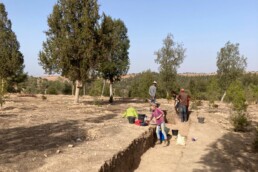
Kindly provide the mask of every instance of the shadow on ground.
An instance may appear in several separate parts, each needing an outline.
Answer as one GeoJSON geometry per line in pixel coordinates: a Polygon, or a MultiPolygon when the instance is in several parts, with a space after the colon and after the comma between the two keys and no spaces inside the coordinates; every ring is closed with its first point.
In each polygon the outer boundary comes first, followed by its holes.
{"type": "Polygon", "coordinates": [[[134,103],[145,103],[146,101],[142,99],[125,98],[115,98],[113,102],[114,103],[111,103],[107,100],[105,101],[101,99],[92,100],[82,101],[83,104],[90,105],[88,104],[93,105],[110,105],[108,104],[115,105],[123,104],[134,103]]]}
{"type": "MultiPolygon", "coordinates": [[[[209,152],[201,158],[201,161],[197,162],[203,166],[203,168],[192,170],[195,172],[199,172],[210,171],[214,172],[229,171],[257,171],[258,167],[258,154],[253,152],[252,143],[254,139],[254,132],[239,133],[231,132],[226,134],[215,142],[213,143],[207,148],[209,152]]],[[[257,122],[255,125],[258,126],[257,122]]]]}
{"type": "Polygon", "coordinates": [[[84,130],[80,129],[78,125],[78,121],[60,121],[62,122],[44,124],[26,128],[27,127],[21,127],[5,129],[0,129],[0,171],[4,171],[7,169],[13,171],[30,171],[44,164],[44,158],[51,155],[56,154],[57,149],[63,146],[67,147],[67,145],[72,143],[75,144],[75,140],[79,137],[83,140],[86,136],[84,130]]]}
{"type": "Polygon", "coordinates": [[[117,114],[107,114],[107,115],[95,117],[86,118],[84,121],[86,122],[95,123],[101,123],[108,120],[112,119],[118,116],[117,114]]]}
{"type": "Polygon", "coordinates": [[[3,118],[10,118],[17,117],[17,115],[15,114],[0,114],[0,119],[3,118]]]}
{"type": "Polygon", "coordinates": [[[16,108],[17,107],[11,106],[7,107],[5,107],[0,110],[4,110],[2,111],[12,110],[16,108]]]}

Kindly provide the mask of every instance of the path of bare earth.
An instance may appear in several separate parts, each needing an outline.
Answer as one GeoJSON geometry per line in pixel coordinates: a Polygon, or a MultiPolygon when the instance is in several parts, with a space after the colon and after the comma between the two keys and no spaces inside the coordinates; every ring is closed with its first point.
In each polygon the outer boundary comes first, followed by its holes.
{"type": "Polygon", "coordinates": [[[258,125],[258,118],[257,105],[251,105],[248,110],[252,121],[251,131],[244,133],[239,133],[233,132],[231,126],[228,121],[230,109],[226,104],[219,103],[219,108],[214,110],[210,110],[206,102],[199,110],[199,116],[205,116],[205,123],[203,124],[198,123],[196,112],[192,112],[188,123],[181,123],[178,119],[175,125],[166,125],[170,128],[175,128],[179,129],[179,133],[187,137],[186,146],[176,145],[176,138],[172,136],[171,143],[168,147],[164,147],[161,145],[155,146],[154,148],[150,149],[141,157],[141,162],[136,172],[171,172],[169,171],[178,172],[186,172],[190,171],[199,172],[203,171],[204,172],[210,171],[214,172],[231,171],[258,171],[258,154],[253,153],[252,144],[254,137],[253,127],[258,125]]]}

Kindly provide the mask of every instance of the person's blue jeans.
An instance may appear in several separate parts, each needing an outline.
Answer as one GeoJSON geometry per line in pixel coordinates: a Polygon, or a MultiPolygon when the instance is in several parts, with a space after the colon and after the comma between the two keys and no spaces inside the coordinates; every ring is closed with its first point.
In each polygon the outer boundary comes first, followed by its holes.
{"type": "Polygon", "coordinates": [[[165,130],[165,122],[164,122],[159,125],[157,125],[156,130],[156,134],[159,141],[161,139],[159,134],[160,128],[161,130],[165,140],[167,140],[167,136],[165,130]]]}
{"type": "Polygon", "coordinates": [[[187,121],[187,110],[185,105],[180,105],[180,112],[181,116],[180,114],[181,118],[181,122],[187,121]]]}

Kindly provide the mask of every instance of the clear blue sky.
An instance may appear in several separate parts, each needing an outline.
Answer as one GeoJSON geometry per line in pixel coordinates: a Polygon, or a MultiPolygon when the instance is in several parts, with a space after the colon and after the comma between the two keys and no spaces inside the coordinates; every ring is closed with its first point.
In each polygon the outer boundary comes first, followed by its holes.
{"type": "MultiPolygon", "coordinates": [[[[99,0],[100,8],[100,15],[103,11],[114,18],[119,18],[124,21],[127,27],[131,46],[129,51],[130,61],[131,63],[129,73],[137,73],[149,69],[154,71],[158,71],[158,66],[154,61],[155,57],[154,52],[162,47],[162,41],[168,33],[173,33],[176,42],[183,43],[186,50],[186,57],[183,63],[179,69],[179,72],[215,72],[217,68],[216,63],[217,52],[224,46],[227,41],[240,44],[240,53],[248,58],[248,71],[258,71],[258,0],[161,0],[157,1],[143,0],[99,0]]],[[[47,22],[47,17],[52,11],[52,7],[58,1],[54,0],[0,0],[1,2],[5,4],[9,19],[11,19],[13,26],[13,30],[16,34],[21,46],[21,50],[25,59],[25,71],[32,75],[37,76],[45,74],[43,70],[38,64],[38,53],[42,47],[42,43],[46,38],[43,32],[48,29],[47,22]]]]}

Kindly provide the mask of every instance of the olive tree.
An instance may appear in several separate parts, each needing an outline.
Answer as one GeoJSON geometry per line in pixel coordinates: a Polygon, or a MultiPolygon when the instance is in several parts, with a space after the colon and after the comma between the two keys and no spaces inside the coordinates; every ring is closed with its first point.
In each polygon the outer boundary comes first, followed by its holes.
{"type": "Polygon", "coordinates": [[[186,49],[184,47],[183,49],[183,44],[176,43],[173,39],[174,39],[172,34],[168,34],[166,38],[163,41],[163,46],[161,49],[154,53],[157,57],[154,61],[159,64],[160,77],[164,85],[166,91],[167,97],[168,99],[170,91],[175,87],[177,71],[178,68],[183,61],[185,57],[185,53],[186,49]]]}
{"type": "Polygon", "coordinates": [[[220,87],[224,90],[224,94],[221,99],[222,102],[226,94],[226,91],[230,84],[233,82],[242,75],[245,71],[247,64],[247,58],[242,55],[240,55],[239,49],[239,45],[238,43],[234,44],[230,42],[227,42],[224,47],[221,48],[217,55],[217,74],[219,79],[220,87]]]}

